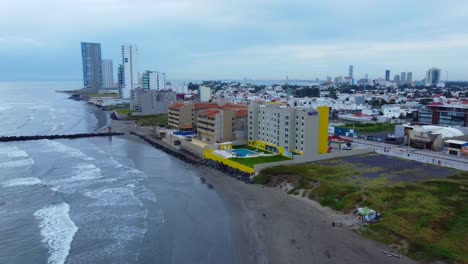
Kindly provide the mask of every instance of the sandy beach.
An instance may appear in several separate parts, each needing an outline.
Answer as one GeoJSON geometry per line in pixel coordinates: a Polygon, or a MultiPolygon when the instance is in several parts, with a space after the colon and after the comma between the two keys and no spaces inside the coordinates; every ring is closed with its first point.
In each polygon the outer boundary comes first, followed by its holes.
{"type": "MultiPolygon", "coordinates": [[[[332,222],[341,221],[345,215],[323,207],[313,201],[290,196],[282,190],[256,185],[250,185],[236,180],[216,170],[206,167],[201,167],[205,174],[206,184],[211,184],[224,201],[230,215],[232,233],[235,256],[235,263],[396,263],[416,263],[403,255],[399,258],[385,256],[382,250],[393,251],[390,247],[363,237],[348,227],[342,226],[332,227],[332,222]]],[[[133,122],[111,120],[110,125],[115,132],[128,132],[132,131],[148,135],[152,129],[134,127],[133,122]]],[[[123,136],[130,140],[139,140],[136,136],[129,135],[123,136]]]]}

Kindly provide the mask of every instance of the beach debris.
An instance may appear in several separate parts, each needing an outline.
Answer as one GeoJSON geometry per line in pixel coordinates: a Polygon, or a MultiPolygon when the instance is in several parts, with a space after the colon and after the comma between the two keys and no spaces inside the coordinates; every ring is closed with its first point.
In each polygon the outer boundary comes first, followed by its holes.
{"type": "Polygon", "coordinates": [[[384,250],[380,250],[387,256],[390,257],[394,257],[399,258],[401,257],[400,254],[396,254],[389,251],[384,250]]]}
{"type": "Polygon", "coordinates": [[[381,216],[380,213],[376,212],[376,211],[371,209],[367,207],[361,207],[363,208],[359,208],[354,212],[358,217],[358,219],[365,223],[371,223],[375,222],[379,220],[381,216]]]}

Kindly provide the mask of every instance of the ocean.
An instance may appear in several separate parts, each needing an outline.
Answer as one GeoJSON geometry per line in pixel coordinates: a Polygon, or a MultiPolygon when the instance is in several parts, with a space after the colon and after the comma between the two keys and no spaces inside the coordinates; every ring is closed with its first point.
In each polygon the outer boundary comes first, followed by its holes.
{"type": "MultiPolygon", "coordinates": [[[[219,194],[200,180],[207,170],[180,161],[140,141],[115,137],[66,140],[47,140],[0,143],[0,263],[233,263],[233,246],[229,214],[219,194]]],[[[0,82],[0,136],[13,135],[64,134],[92,132],[107,125],[106,114],[88,104],[67,99],[68,95],[54,92],[58,90],[75,89],[81,87],[79,82],[0,82]]]]}

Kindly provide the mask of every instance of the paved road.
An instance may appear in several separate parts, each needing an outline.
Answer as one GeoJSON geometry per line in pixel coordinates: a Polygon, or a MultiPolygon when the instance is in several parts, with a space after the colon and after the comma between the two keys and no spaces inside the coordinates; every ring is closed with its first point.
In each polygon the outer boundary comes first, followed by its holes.
{"type": "Polygon", "coordinates": [[[468,158],[466,157],[450,156],[444,153],[432,151],[424,150],[411,150],[407,148],[397,146],[381,142],[368,141],[363,139],[347,138],[354,141],[353,143],[353,147],[358,148],[374,148],[376,153],[392,156],[413,160],[420,162],[442,166],[456,169],[466,171],[468,171],[468,158]]]}

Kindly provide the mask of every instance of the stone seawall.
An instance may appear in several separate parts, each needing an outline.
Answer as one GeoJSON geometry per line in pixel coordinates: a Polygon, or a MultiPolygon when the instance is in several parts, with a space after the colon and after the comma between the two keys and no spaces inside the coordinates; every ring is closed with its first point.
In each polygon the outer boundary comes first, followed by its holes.
{"type": "Polygon", "coordinates": [[[133,132],[129,133],[138,137],[154,147],[163,151],[169,154],[186,162],[196,165],[202,165],[208,167],[213,168],[226,174],[241,181],[247,182],[251,183],[251,175],[217,162],[210,160],[202,159],[190,153],[181,150],[177,150],[158,139],[153,139],[143,135],[133,132]]]}
{"type": "Polygon", "coordinates": [[[4,136],[0,137],[0,142],[26,141],[37,140],[47,139],[51,140],[56,139],[74,139],[81,138],[98,137],[113,136],[117,136],[124,135],[124,133],[82,133],[80,134],[56,135],[46,135],[24,136],[4,136]]]}

